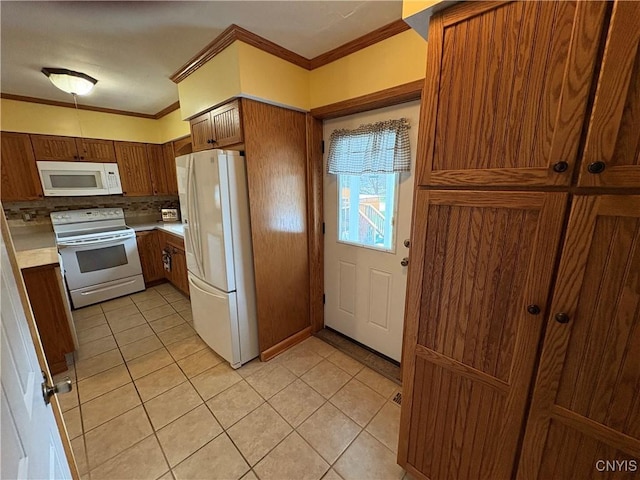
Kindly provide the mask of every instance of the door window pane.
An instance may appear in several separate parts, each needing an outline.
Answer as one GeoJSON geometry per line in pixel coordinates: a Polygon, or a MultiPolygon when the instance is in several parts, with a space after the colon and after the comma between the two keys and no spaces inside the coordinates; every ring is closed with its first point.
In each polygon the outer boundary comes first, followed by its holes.
{"type": "Polygon", "coordinates": [[[128,264],[126,250],[124,244],[114,246],[78,251],[76,254],[78,265],[81,272],[84,273],[108,269],[128,264]]]}
{"type": "Polygon", "coordinates": [[[338,175],[338,241],[390,251],[394,250],[395,243],[394,220],[397,198],[398,174],[369,174],[360,176],[354,175],[338,175]]]}

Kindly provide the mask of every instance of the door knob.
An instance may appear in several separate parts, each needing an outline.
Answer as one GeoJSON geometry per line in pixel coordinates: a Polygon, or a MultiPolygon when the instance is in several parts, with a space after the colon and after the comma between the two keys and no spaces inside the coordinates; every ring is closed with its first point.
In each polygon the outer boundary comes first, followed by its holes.
{"type": "Polygon", "coordinates": [[[409,258],[408,257],[404,257],[401,261],[401,265],[404,267],[408,266],[409,262],[409,258]]]}
{"type": "Polygon", "coordinates": [[[409,248],[410,246],[410,241],[409,239],[405,239],[403,243],[406,248],[409,248]]]}
{"type": "Polygon", "coordinates": [[[61,382],[57,382],[52,386],[47,383],[46,375],[42,372],[43,376],[42,389],[43,398],[46,405],[49,405],[51,397],[55,394],[59,394],[68,393],[72,391],[73,385],[71,379],[68,377],[64,378],[61,382]]]}
{"type": "Polygon", "coordinates": [[[554,318],[559,323],[564,324],[568,323],[570,319],[568,314],[567,314],[563,312],[559,312],[561,313],[557,313],[554,318]]]}

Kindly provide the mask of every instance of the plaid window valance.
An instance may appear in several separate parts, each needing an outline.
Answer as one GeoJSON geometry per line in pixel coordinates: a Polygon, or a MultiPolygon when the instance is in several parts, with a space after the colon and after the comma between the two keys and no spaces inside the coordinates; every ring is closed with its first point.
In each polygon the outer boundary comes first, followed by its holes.
{"type": "Polygon", "coordinates": [[[410,150],[408,130],[410,126],[407,120],[403,118],[398,120],[392,120],[363,125],[354,130],[338,129],[331,134],[328,156],[327,172],[333,174],[358,175],[372,173],[387,173],[406,172],[410,171],[410,150]]]}

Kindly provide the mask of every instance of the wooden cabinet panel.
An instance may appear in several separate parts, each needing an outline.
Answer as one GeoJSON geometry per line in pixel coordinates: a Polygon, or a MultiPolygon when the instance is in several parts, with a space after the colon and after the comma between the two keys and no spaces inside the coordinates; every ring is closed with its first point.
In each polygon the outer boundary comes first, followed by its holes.
{"type": "Polygon", "coordinates": [[[79,160],[78,152],[76,144],[76,139],[72,137],[49,136],[41,135],[30,135],[34,153],[36,160],[49,161],[70,161],[79,160]]]}
{"type": "Polygon", "coordinates": [[[192,148],[194,152],[210,149],[214,148],[212,143],[213,137],[213,128],[211,120],[210,111],[203,114],[190,120],[191,135],[192,141],[192,148]]]}
{"type": "Polygon", "coordinates": [[[189,296],[188,272],[187,267],[184,240],[181,238],[163,231],[157,231],[160,242],[160,251],[167,250],[171,256],[171,271],[163,270],[165,278],[186,295],[189,296]]]}
{"type": "Polygon", "coordinates": [[[605,13],[605,2],[473,2],[459,4],[434,16],[429,28],[428,65],[421,115],[418,158],[425,159],[418,173],[418,184],[440,186],[519,186],[570,185],[593,75],[605,13]]]}
{"type": "Polygon", "coordinates": [[[614,5],[590,123],[578,180],[579,186],[624,187],[640,187],[640,27],[640,2],[617,1],[614,5]]]}
{"type": "Polygon", "coordinates": [[[241,117],[240,100],[235,100],[228,103],[194,118],[190,122],[191,129],[192,149],[195,152],[210,149],[219,148],[240,143],[243,139],[241,117]]]}
{"type": "Polygon", "coordinates": [[[178,188],[175,156],[177,156],[174,151],[174,144],[170,142],[163,145],[163,162],[166,180],[166,188],[164,193],[170,195],[178,195],[178,188]]]}
{"type": "Polygon", "coordinates": [[[115,148],[117,161],[124,195],[129,196],[149,196],[153,194],[146,144],[142,143],[124,142],[115,142],[115,148]]]}
{"type": "Polygon", "coordinates": [[[157,231],[151,230],[152,231],[136,232],[136,238],[144,279],[146,285],[156,282],[164,278],[164,271],[162,263],[162,258],[160,245],[157,231]]]}
{"type": "Polygon", "coordinates": [[[550,311],[518,475],[519,479],[572,478],[589,478],[592,474],[596,459],[640,459],[640,327],[640,196],[577,196],[573,204],[550,311]],[[576,466],[585,474],[575,471],[576,466]],[[570,472],[568,476],[559,473],[570,472]]]}
{"type": "Polygon", "coordinates": [[[306,118],[302,113],[249,100],[243,103],[243,121],[245,129],[245,148],[247,156],[247,171],[256,290],[256,305],[261,353],[310,326],[308,232],[306,198],[307,185],[306,176],[306,118]]]}
{"type": "Polygon", "coordinates": [[[172,142],[174,151],[175,157],[191,153],[193,152],[192,141],[190,136],[179,139],[172,142]]]}
{"type": "Polygon", "coordinates": [[[242,130],[240,116],[240,105],[239,100],[235,100],[215,109],[211,111],[211,122],[213,126],[213,144],[214,148],[220,148],[230,145],[237,144],[242,142],[242,130]]]}
{"type": "Polygon", "coordinates": [[[175,160],[173,152],[173,144],[170,142],[163,145],[147,145],[147,154],[149,162],[150,172],[154,195],[178,195],[175,160]]]}
{"type": "Polygon", "coordinates": [[[421,191],[417,192],[412,235],[408,285],[403,386],[408,395],[403,400],[398,462],[419,478],[440,479],[510,478],[516,457],[552,277],[568,195],[561,193],[421,191]],[[536,305],[540,313],[528,313],[527,305],[536,305]]]}
{"type": "Polygon", "coordinates": [[[56,374],[66,371],[67,367],[65,355],[74,351],[74,346],[65,304],[63,299],[61,286],[62,278],[59,268],[55,266],[47,266],[21,270],[44,351],[52,374],[56,374]]]}
{"type": "Polygon", "coordinates": [[[2,201],[34,200],[43,197],[43,192],[29,136],[25,134],[3,132],[0,137],[1,147],[1,180],[0,191],[2,201]]]}
{"type": "Polygon", "coordinates": [[[114,142],[110,140],[89,139],[83,138],[77,138],[75,139],[80,161],[104,163],[116,163],[116,158],[114,146],[114,142]]]}

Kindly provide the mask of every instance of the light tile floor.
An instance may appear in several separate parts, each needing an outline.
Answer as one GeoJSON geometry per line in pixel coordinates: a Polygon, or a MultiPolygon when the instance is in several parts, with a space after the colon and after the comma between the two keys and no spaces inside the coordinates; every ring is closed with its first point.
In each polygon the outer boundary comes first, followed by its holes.
{"type": "Polygon", "coordinates": [[[317,338],[310,338],[267,363],[256,360],[234,371],[194,333],[189,301],[168,283],[143,292],[74,311],[74,317],[80,344],[73,367],[60,377],[70,375],[75,389],[59,399],[82,479],[223,479],[298,480],[305,479],[386,480],[408,478],[395,461],[400,409],[391,399],[399,391],[398,386],[317,338]]]}

